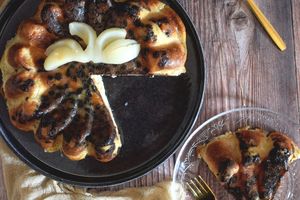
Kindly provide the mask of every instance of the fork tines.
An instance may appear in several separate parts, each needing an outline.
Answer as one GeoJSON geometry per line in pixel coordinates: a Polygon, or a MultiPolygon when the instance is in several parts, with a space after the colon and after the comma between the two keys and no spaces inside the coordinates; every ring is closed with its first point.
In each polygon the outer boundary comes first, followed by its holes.
{"type": "Polygon", "coordinates": [[[202,178],[199,174],[197,177],[195,177],[188,182],[186,183],[188,188],[196,199],[203,200],[215,200],[215,196],[211,189],[210,188],[207,184],[202,178]]]}

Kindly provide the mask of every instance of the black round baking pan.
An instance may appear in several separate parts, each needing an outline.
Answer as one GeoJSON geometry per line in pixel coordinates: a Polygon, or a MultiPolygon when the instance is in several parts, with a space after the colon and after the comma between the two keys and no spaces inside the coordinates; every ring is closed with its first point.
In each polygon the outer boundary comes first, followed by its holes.
{"type": "MultiPolygon", "coordinates": [[[[33,134],[23,132],[15,128],[10,122],[4,98],[0,96],[0,132],[6,142],[10,147],[23,161],[36,170],[47,176],[59,181],[75,185],[94,187],[113,185],[125,182],[141,176],[155,168],[172,155],[188,136],[200,111],[202,105],[205,87],[206,75],[203,53],[197,33],[187,14],[178,2],[174,0],[166,1],[180,16],[186,25],[187,35],[188,58],[186,63],[187,73],[177,77],[120,77],[114,78],[104,77],[104,82],[108,98],[112,108],[114,116],[121,131],[123,140],[123,146],[118,156],[112,161],[108,163],[101,163],[92,158],[87,158],[81,161],[72,161],[58,153],[45,153],[41,147],[35,142],[33,134]]],[[[39,1],[35,0],[13,0],[1,16],[0,51],[2,56],[7,41],[15,35],[17,28],[21,21],[33,15],[39,1]]]]}

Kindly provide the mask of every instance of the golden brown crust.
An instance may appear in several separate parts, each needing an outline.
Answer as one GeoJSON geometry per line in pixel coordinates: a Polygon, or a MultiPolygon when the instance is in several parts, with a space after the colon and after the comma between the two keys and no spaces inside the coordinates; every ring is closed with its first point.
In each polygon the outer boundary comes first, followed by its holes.
{"type": "Polygon", "coordinates": [[[241,160],[241,153],[236,149],[238,148],[233,148],[231,147],[236,147],[238,143],[237,139],[230,133],[228,133],[222,137],[214,139],[210,143],[205,146],[199,146],[197,149],[197,154],[203,158],[208,164],[209,162],[209,167],[216,177],[217,177],[221,180],[225,180],[229,179],[235,174],[236,174],[239,169],[239,164],[241,160]]]}
{"type": "Polygon", "coordinates": [[[169,69],[170,70],[176,69],[178,66],[182,65],[182,62],[185,62],[186,57],[185,53],[185,49],[180,44],[176,43],[175,43],[173,44],[172,44],[167,47],[163,47],[157,48],[158,47],[150,48],[149,47],[149,51],[145,52],[145,57],[144,55],[141,59],[143,64],[147,63],[152,67],[148,69],[150,73],[154,74],[160,72],[163,68],[165,71],[169,69]]]}
{"type": "Polygon", "coordinates": [[[16,107],[16,108],[9,111],[9,113],[11,120],[12,124],[19,129],[24,131],[28,132],[33,130],[36,124],[36,122],[34,119],[35,112],[38,105],[38,103],[33,101],[27,101],[23,103],[22,103],[16,107]]]}
{"type": "Polygon", "coordinates": [[[36,75],[34,73],[27,71],[22,71],[10,77],[5,84],[5,92],[6,98],[12,100],[16,98],[22,97],[25,95],[31,96],[33,93],[36,75]]]}
{"type": "Polygon", "coordinates": [[[108,104],[104,102],[105,92],[100,94],[97,88],[103,84],[101,80],[95,81],[90,78],[91,74],[112,75],[178,75],[185,72],[186,50],[186,38],[185,27],[178,15],[168,6],[158,0],[130,1],[122,3],[113,3],[112,8],[107,1],[91,1],[83,0],[75,1],[53,0],[42,0],[35,14],[32,18],[24,20],[19,26],[16,37],[9,42],[1,62],[1,69],[3,76],[4,93],[7,103],[10,117],[13,125],[22,130],[34,132],[36,141],[48,152],[54,152],[60,150],[69,158],[73,160],[83,160],[87,155],[92,156],[102,162],[107,162],[113,159],[118,153],[121,143],[119,134],[108,104]],[[124,65],[116,66],[97,64],[82,64],[70,63],[50,72],[44,71],[43,64],[46,57],[45,52],[49,45],[58,40],[71,37],[82,42],[76,37],[72,37],[68,31],[68,24],[75,21],[82,22],[90,25],[99,33],[110,26],[127,28],[129,38],[133,37],[141,44],[143,49],[137,59],[124,65]]]}
{"type": "Polygon", "coordinates": [[[242,129],[236,132],[237,137],[245,144],[245,145],[255,147],[253,146],[257,146],[261,144],[264,139],[265,141],[266,135],[261,129],[242,129]]]}
{"type": "Polygon", "coordinates": [[[35,20],[31,19],[29,20],[25,20],[19,27],[17,35],[19,36],[22,41],[26,42],[30,45],[36,47],[38,47],[44,49],[48,47],[55,39],[56,38],[55,35],[54,35],[47,31],[45,25],[39,23],[35,20]]]}
{"type": "Polygon", "coordinates": [[[184,24],[176,12],[167,5],[157,0],[150,1],[128,1],[125,3],[116,4],[108,13],[105,17],[105,27],[123,27],[127,29],[128,33],[128,37],[137,40],[141,45],[142,50],[137,60],[139,63],[140,67],[145,68],[150,75],[167,75],[176,76],[186,72],[185,63],[187,58],[186,39],[186,32],[184,24]]]}
{"type": "Polygon", "coordinates": [[[276,132],[271,132],[269,136],[273,141],[274,143],[275,144],[284,149],[286,149],[293,152],[295,151],[295,146],[292,140],[285,135],[282,134],[282,133],[275,131],[276,132]]]}
{"type": "Polygon", "coordinates": [[[27,70],[39,70],[40,67],[43,66],[44,61],[46,57],[45,55],[45,51],[44,49],[33,46],[26,45],[18,43],[17,43],[10,48],[8,52],[8,61],[10,65],[16,68],[20,68],[23,67],[27,70]]]}
{"type": "Polygon", "coordinates": [[[299,150],[292,140],[285,135],[279,132],[272,132],[268,135],[263,129],[252,129],[248,127],[239,130],[234,133],[230,132],[215,138],[207,144],[199,146],[197,149],[197,153],[207,164],[209,168],[223,185],[237,197],[241,198],[242,196],[248,199],[272,199],[279,185],[280,180],[287,170],[288,164],[295,160],[294,158],[299,158],[299,150]]]}

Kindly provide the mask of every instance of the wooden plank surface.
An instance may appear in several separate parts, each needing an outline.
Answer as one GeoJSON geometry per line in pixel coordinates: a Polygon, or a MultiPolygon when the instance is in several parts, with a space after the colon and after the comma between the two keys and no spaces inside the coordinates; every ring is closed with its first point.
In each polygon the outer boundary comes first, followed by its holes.
{"type": "Polygon", "coordinates": [[[2,164],[0,159],[0,200],[5,200],[7,199],[5,186],[4,183],[2,171],[2,164]]]}
{"type": "MultiPolygon", "coordinates": [[[[298,107],[298,115],[300,112],[300,1],[298,0],[292,0],[292,4],[293,20],[294,39],[295,57],[296,66],[297,82],[297,87],[298,107]]],[[[298,120],[299,124],[300,122],[300,116],[298,120]]]]}
{"type": "MultiPolygon", "coordinates": [[[[208,81],[204,112],[199,120],[199,124],[210,117],[220,112],[234,108],[244,106],[255,106],[268,108],[274,110],[298,120],[299,116],[298,110],[299,106],[297,92],[297,77],[295,73],[297,68],[299,71],[300,64],[296,69],[295,56],[294,39],[292,14],[291,10],[292,6],[291,1],[284,1],[272,0],[268,1],[260,0],[255,0],[272,23],[283,37],[289,48],[284,52],[280,52],[267,35],[259,23],[250,11],[247,5],[243,1],[235,0],[216,0],[182,1],[182,3],[190,14],[198,30],[204,49],[208,72],[208,81]]],[[[206,180],[213,180],[209,172],[206,172],[206,180]]],[[[216,182],[208,182],[211,186],[215,187],[216,182]]],[[[229,199],[226,195],[222,199],[229,199]]],[[[300,11],[295,5],[293,8],[300,11]]],[[[221,191],[214,192],[221,194],[221,191]]]]}
{"type": "MultiPolygon", "coordinates": [[[[243,1],[235,0],[178,0],[188,12],[198,31],[205,53],[205,59],[208,71],[208,81],[203,111],[198,120],[197,126],[210,117],[220,112],[234,108],[244,106],[255,106],[268,108],[284,114],[299,121],[300,67],[300,0],[255,0],[284,39],[287,45],[287,50],[284,52],[280,52],[267,35],[251,12],[248,7],[243,1]]],[[[125,184],[115,187],[106,188],[101,190],[115,190],[127,187],[144,186],[152,185],[160,181],[171,179],[175,160],[175,156],[171,156],[165,163],[154,170],[147,175],[125,184]]],[[[6,199],[2,196],[4,187],[0,180],[0,199],[6,199]]]]}

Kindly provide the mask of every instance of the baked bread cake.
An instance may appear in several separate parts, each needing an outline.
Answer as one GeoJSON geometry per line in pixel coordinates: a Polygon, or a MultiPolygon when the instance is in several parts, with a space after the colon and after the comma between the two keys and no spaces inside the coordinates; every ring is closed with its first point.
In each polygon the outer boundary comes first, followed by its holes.
{"type": "Polygon", "coordinates": [[[167,5],[158,0],[116,1],[103,0],[99,1],[80,0],[76,1],[62,0],[42,0],[39,5],[35,14],[32,18],[24,20],[19,26],[16,36],[7,44],[6,49],[2,57],[0,66],[3,79],[3,89],[11,121],[14,126],[21,130],[34,133],[36,141],[43,147],[46,152],[53,152],[61,150],[67,157],[73,160],[80,160],[91,155],[101,162],[107,162],[113,159],[118,153],[122,145],[119,132],[106,96],[101,76],[151,76],[155,75],[178,76],[186,71],[185,64],[187,55],[185,27],[179,16],[167,5]],[[87,23],[99,34],[105,30],[112,27],[124,28],[127,32],[127,38],[136,40],[141,45],[141,50],[137,58],[124,64],[115,65],[90,62],[86,63],[74,62],[67,63],[52,71],[45,71],[44,66],[47,48],[56,42],[66,38],[75,40],[84,47],[84,42],[78,37],[70,35],[68,27],[71,22],[87,23]]]}
{"type": "Polygon", "coordinates": [[[224,187],[238,199],[273,199],[275,193],[280,183],[280,180],[284,175],[288,169],[289,164],[300,158],[300,150],[293,141],[281,132],[272,132],[268,133],[261,129],[254,129],[247,127],[234,132],[227,132],[226,134],[216,137],[206,144],[197,147],[197,155],[206,162],[210,170],[224,186],[224,187]]]}

